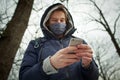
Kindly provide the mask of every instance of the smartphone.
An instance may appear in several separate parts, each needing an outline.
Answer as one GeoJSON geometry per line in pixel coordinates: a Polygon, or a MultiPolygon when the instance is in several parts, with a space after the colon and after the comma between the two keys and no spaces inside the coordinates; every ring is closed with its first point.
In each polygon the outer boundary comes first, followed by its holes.
{"type": "Polygon", "coordinates": [[[83,39],[79,38],[71,38],[69,45],[70,46],[76,46],[83,43],[83,39]]]}

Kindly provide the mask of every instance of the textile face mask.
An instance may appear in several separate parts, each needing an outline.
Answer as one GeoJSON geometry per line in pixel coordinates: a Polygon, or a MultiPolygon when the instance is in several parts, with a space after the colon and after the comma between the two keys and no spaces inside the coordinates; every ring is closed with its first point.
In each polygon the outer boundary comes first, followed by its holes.
{"type": "Polygon", "coordinates": [[[55,23],[50,25],[50,30],[56,35],[60,35],[64,33],[66,29],[66,24],[64,23],[55,23]]]}

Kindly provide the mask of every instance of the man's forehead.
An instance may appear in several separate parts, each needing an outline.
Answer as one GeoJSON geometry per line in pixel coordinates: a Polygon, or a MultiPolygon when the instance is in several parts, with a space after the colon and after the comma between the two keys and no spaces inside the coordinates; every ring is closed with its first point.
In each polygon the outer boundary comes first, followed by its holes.
{"type": "Polygon", "coordinates": [[[51,17],[51,19],[65,19],[65,17],[51,17]]]}

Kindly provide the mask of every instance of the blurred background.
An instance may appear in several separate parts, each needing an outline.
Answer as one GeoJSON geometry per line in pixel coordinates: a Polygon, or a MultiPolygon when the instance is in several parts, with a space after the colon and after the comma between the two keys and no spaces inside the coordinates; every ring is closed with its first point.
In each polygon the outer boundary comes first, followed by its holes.
{"type": "Polygon", "coordinates": [[[85,39],[92,48],[93,48],[94,52],[94,58],[96,62],[98,65],[100,74],[99,75],[99,80],[120,80],[120,28],[120,0],[1,0],[0,3],[0,80],[18,80],[18,77],[20,65],[23,57],[24,52],[26,49],[29,43],[29,41],[43,36],[43,35],[40,28],[40,22],[42,15],[46,9],[47,8],[51,5],[58,2],[63,4],[67,7],[71,14],[73,18],[74,22],[74,24],[77,29],[73,36],[76,36],[85,39]]]}

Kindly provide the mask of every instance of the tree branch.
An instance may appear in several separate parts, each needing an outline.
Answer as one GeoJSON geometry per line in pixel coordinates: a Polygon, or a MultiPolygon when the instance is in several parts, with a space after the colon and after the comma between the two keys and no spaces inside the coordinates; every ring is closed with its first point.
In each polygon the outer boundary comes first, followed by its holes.
{"type": "MultiPolygon", "coordinates": [[[[109,29],[110,31],[110,26],[109,25],[102,12],[102,11],[98,6],[93,0],[90,0],[98,10],[102,18],[105,23],[104,27],[106,27],[107,31],[109,29]]],[[[103,22],[101,20],[102,24],[103,26],[103,22]]]]}
{"type": "Polygon", "coordinates": [[[120,70],[120,68],[116,68],[112,71],[111,72],[109,75],[110,78],[115,72],[120,70]]]}
{"type": "Polygon", "coordinates": [[[113,35],[115,35],[117,24],[117,23],[120,18],[120,13],[119,13],[114,23],[114,30],[113,35]]]}

